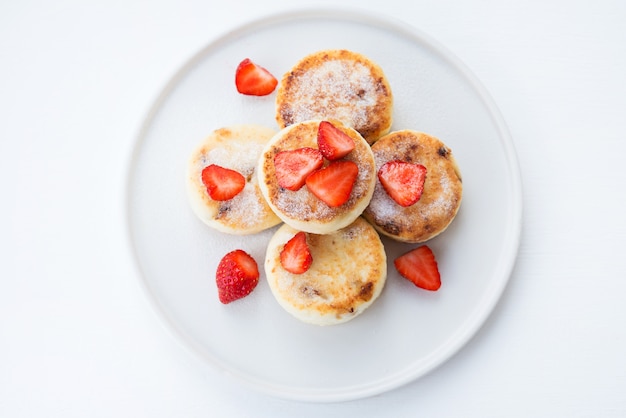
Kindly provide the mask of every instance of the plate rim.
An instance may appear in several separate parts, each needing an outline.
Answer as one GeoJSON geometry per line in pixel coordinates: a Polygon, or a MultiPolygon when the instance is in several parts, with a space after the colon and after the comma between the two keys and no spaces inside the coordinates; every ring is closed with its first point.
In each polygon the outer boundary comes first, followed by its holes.
{"type": "Polygon", "coordinates": [[[476,335],[495,308],[509,282],[518,257],[523,223],[523,189],[520,167],[513,140],[503,116],[491,95],[475,74],[454,54],[444,45],[417,27],[395,17],[361,8],[336,6],[305,7],[291,7],[283,12],[271,13],[236,24],[217,36],[206,40],[202,47],[176,67],[172,74],[168,77],[141,120],[138,132],[133,136],[134,140],[125,167],[123,208],[125,224],[125,240],[139,284],[152,310],[160,319],[168,332],[180,346],[211,369],[260,393],[288,400],[311,402],[344,402],[374,396],[399,388],[428,374],[452,358],[476,335]],[[263,28],[286,22],[315,19],[353,22],[375,26],[401,34],[412,41],[425,45],[450,64],[465,78],[485,106],[496,130],[509,168],[510,204],[507,208],[511,222],[508,226],[505,243],[508,247],[507,258],[499,262],[496,276],[500,277],[484,296],[482,301],[470,317],[440,347],[447,347],[431,354],[423,366],[408,367],[397,373],[362,385],[354,385],[332,390],[294,388],[263,381],[231,368],[206,353],[199,344],[182,331],[160,303],[150,286],[139,262],[132,225],[132,177],[138,156],[150,128],[160,108],[181,80],[196,63],[203,59],[206,53],[229,41],[235,36],[249,33],[255,28],[263,28]]]}

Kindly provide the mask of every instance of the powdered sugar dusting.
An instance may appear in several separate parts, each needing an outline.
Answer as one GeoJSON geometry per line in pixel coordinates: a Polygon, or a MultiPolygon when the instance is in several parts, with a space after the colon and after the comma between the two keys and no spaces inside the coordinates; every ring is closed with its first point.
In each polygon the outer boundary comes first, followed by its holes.
{"type": "Polygon", "coordinates": [[[227,147],[217,147],[210,150],[203,156],[202,161],[203,166],[214,164],[237,171],[245,176],[249,176],[255,168],[258,158],[261,153],[263,148],[263,144],[253,143],[249,142],[245,143],[236,141],[232,141],[227,147]]]}
{"type": "Polygon", "coordinates": [[[255,225],[262,218],[266,216],[268,210],[261,195],[257,193],[257,188],[253,183],[247,182],[243,190],[233,198],[227,201],[221,203],[217,218],[232,223],[236,223],[243,227],[249,227],[255,225]]]}
{"type": "Polygon", "coordinates": [[[300,121],[333,117],[356,129],[367,123],[367,115],[368,109],[376,105],[377,95],[375,82],[368,67],[358,62],[349,62],[342,60],[329,60],[303,74],[294,85],[293,94],[299,99],[293,101],[291,111],[294,120],[300,121]]]}
{"type": "Polygon", "coordinates": [[[437,213],[448,214],[452,211],[453,207],[453,198],[454,196],[450,187],[450,181],[448,176],[441,176],[439,184],[441,188],[441,192],[438,194],[438,198],[430,202],[428,210],[433,211],[437,213]]]}
{"type": "Polygon", "coordinates": [[[220,203],[214,218],[223,224],[229,225],[239,230],[253,228],[273,215],[269,207],[257,187],[258,183],[256,169],[258,159],[263,149],[264,144],[251,141],[238,141],[234,140],[222,145],[204,151],[196,161],[197,166],[198,184],[202,182],[200,177],[203,167],[213,164],[239,172],[247,179],[244,189],[232,199],[220,203]]]}
{"type": "Polygon", "coordinates": [[[372,198],[368,207],[366,210],[375,216],[377,223],[383,224],[388,222],[399,216],[402,208],[389,197],[384,190],[379,182],[377,182],[372,198]]]}
{"type": "Polygon", "coordinates": [[[283,190],[277,194],[275,203],[278,209],[283,213],[294,219],[306,221],[311,220],[327,219],[333,216],[336,212],[336,210],[328,206],[313,196],[305,186],[296,192],[283,190]]]}

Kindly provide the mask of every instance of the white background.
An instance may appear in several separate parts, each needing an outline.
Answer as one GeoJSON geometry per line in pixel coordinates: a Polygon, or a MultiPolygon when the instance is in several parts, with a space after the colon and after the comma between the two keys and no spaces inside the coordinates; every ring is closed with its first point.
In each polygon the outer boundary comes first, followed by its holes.
{"type": "Polygon", "coordinates": [[[626,240],[626,175],[622,166],[626,148],[626,3],[619,1],[447,1],[349,0],[342,4],[400,19],[435,38],[466,63],[490,92],[508,124],[518,154],[524,187],[524,222],[519,255],[511,280],[494,312],[473,339],[448,362],[417,381],[383,395],[345,403],[313,404],[274,399],[254,392],[204,367],[174,338],[155,313],[140,285],[126,241],[123,194],[130,154],[144,116],[165,83],[188,58],[225,31],[265,15],[302,5],[333,5],[332,0],[298,4],[280,1],[45,1],[0,2],[0,190],[4,197],[0,206],[0,417],[343,417],[348,416],[441,417],[626,417],[626,240]]]}

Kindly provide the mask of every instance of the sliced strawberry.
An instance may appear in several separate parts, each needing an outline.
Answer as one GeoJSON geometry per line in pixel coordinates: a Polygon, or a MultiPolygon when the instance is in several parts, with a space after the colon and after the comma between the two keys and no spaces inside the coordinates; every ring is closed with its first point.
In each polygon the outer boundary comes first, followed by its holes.
{"type": "Polygon", "coordinates": [[[387,193],[395,202],[404,207],[410,206],[416,203],[421,197],[423,190],[427,171],[426,167],[420,164],[411,163],[398,160],[386,162],[379,170],[378,177],[384,189],[387,193]]]}
{"type": "Polygon", "coordinates": [[[439,274],[438,265],[433,252],[428,246],[424,245],[412,250],[402,255],[394,260],[394,264],[399,274],[410,281],[418,287],[428,290],[435,291],[439,289],[441,285],[440,272],[439,274]]]}
{"type": "Polygon", "coordinates": [[[296,191],[300,189],[305,183],[306,177],[314,171],[320,168],[323,164],[323,157],[319,150],[308,147],[304,147],[299,149],[283,151],[277,153],[274,159],[275,171],[279,186],[289,190],[296,191]]]}
{"type": "Polygon", "coordinates": [[[355,148],[355,144],[352,138],[328,121],[323,121],[319,123],[317,138],[318,147],[323,156],[329,160],[335,160],[343,157],[349,153],[355,148]]]}
{"type": "Polygon", "coordinates": [[[258,284],[259,278],[259,273],[258,266],[254,258],[243,250],[237,249],[227,254],[223,257],[218,265],[216,276],[216,281],[219,299],[223,304],[227,304],[235,300],[243,298],[252,292],[258,284]]]}
{"type": "Polygon", "coordinates": [[[234,197],[244,189],[246,180],[243,175],[236,171],[213,164],[211,164],[203,169],[201,174],[203,183],[206,187],[208,193],[212,200],[222,201],[231,199],[234,197]]]}
{"type": "Polygon", "coordinates": [[[246,57],[238,66],[236,70],[235,81],[236,86],[239,93],[247,95],[264,96],[273,92],[277,85],[278,81],[268,70],[254,63],[246,57]]]}
{"type": "Polygon", "coordinates": [[[306,238],[306,233],[302,232],[297,232],[284,246],[280,254],[280,261],[283,268],[289,272],[296,274],[302,274],[308,270],[313,260],[306,238]]]}
{"type": "Polygon", "coordinates": [[[342,205],[348,201],[355,182],[358,175],[358,167],[356,163],[346,160],[339,160],[333,162],[326,167],[314,172],[306,178],[306,184],[308,189],[318,198],[331,207],[337,207],[342,205]]]}

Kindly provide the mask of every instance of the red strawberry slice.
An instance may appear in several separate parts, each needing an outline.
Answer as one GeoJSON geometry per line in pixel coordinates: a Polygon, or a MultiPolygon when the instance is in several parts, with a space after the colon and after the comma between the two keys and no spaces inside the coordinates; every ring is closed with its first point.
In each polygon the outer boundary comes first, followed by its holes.
{"type": "Polygon", "coordinates": [[[438,265],[433,252],[428,246],[424,245],[412,250],[402,255],[394,260],[394,264],[399,274],[410,281],[418,287],[426,290],[435,291],[439,289],[441,285],[440,272],[439,274],[438,265]]]}
{"type": "Polygon", "coordinates": [[[213,164],[211,164],[203,169],[201,175],[203,184],[204,184],[211,199],[221,201],[232,199],[244,189],[246,180],[243,175],[236,171],[213,164]]]}
{"type": "Polygon", "coordinates": [[[317,138],[318,147],[324,157],[330,160],[335,160],[343,157],[350,153],[355,148],[355,144],[352,138],[328,121],[323,121],[319,123],[317,138]]]}
{"type": "Polygon", "coordinates": [[[305,183],[306,177],[323,165],[323,155],[316,149],[308,147],[304,147],[299,149],[283,151],[277,153],[274,159],[275,171],[279,186],[292,191],[298,191],[305,183]]]}
{"type": "Polygon", "coordinates": [[[280,258],[281,264],[285,270],[294,274],[302,274],[308,270],[313,260],[310,250],[307,243],[305,232],[299,232],[287,242],[280,253],[280,258]]]}
{"type": "Polygon", "coordinates": [[[244,297],[251,293],[255,288],[259,281],[259,273],[258,266],[254,258],[243,250],[237,249],[227,254],[223,257],[218,265],[216,276],[216,281],[219,299],[224,305],[244,297]]]}
{"type": "Polygon", "coordinates": [[[277,85],[278,81],[268,70],[254,63],[246,57],[238,66],[236,70],[235,81],[236,86],[239,93],[247,95],[262,96],[268,95],[273,92],[277,85]]]}
{"type": "Polygon", "coordinates": [[[427,171],[426,167],[420,164],[411,163],[397,160],[386,162],[379,170],[378,177],[384,189],[387,193],[395,202],[404,207],[410,206],[416,203],[421,197],[423,190],[427,171]]]}
{"type": "Polygon", "coordinates": [[[337,207],[342,205],[348,201],[355,182],[358,175],[358,167],[356,163],[348,160],[339,160],[333,162],[326,167],[312,173],[306,179],[307,188],[318,198],[331,207],[337,207]]]}

